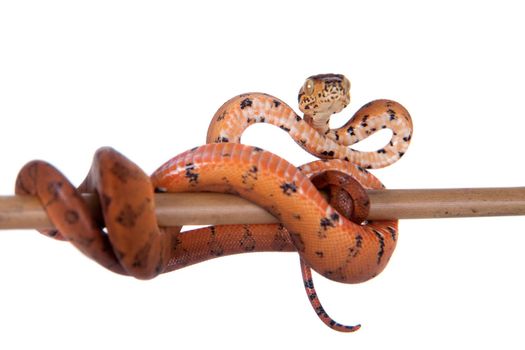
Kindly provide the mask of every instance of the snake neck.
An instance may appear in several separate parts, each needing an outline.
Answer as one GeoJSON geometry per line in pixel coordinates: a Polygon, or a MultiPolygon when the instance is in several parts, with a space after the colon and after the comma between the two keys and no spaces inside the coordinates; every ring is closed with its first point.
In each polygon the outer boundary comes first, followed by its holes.
{"type": "Polygon", "coordinates": [[[320,133],[323,135],[327,134],[330,132],[330,128],[329,123],[331,115],[330,113],[315,112],[312,114],[304,114],[304,120],[315,129],[320,133]]]}

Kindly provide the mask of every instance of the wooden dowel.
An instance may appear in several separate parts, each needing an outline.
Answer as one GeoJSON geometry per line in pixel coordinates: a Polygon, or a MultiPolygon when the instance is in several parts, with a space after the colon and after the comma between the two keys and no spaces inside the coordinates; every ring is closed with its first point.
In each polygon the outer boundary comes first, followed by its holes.
{"type": "MultiPolygon", "coordinates": [[[[371,203],[369,219],[397,219],[436,218],[525,215],[525,187],[511,188],[446,189],[420,189],[368,191],[371,203]]],[[[276,219],[263,209],[237,196],[214,193],[183,193],[171,194],[155,194],[157,216],[160,226],[226,224],[276,223],[276,219]]],[[[52,228],[52,225],[37,199],[29,196],[0,196],[0,229],[52,228]]],[[[96,196],[85,193],[84,197],[90,207],[98,216],[100,211],[96,196]]]]}
{"type": "Polygon", "coordinates": [[[525,187],[515,187],[511,188],[476,188],[454,189],[413,189],[372,191],[368,192],[371,202],[370,219],[394,219],[447,218],[493,216],[506,216],[525,215],[525,187]]]}

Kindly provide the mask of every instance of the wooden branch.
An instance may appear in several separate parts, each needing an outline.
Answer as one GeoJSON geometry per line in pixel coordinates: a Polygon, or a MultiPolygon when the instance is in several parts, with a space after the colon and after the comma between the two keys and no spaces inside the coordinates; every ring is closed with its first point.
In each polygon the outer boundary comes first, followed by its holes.
{"type": "MultiPolygon", "coordinates": [[[[464,217],[525,215],[525,187],[511,188],[446,189],[420,189],[368,191],[371,203],[369,219],[399,219],[464,217]]],[[[276,219],[263,209],[237,196],[214,193],[164,193],[155,195],[157,216],[160,226],[226,224],[276,223],[276,219]]],[[[53,227],[37,199],[29,196],[0,196],[0,229],[49,228],[53,227]]],[[[95,213],[100,216],[100,209],[96,195],[85,194],[84,198],[95,213]]]]}

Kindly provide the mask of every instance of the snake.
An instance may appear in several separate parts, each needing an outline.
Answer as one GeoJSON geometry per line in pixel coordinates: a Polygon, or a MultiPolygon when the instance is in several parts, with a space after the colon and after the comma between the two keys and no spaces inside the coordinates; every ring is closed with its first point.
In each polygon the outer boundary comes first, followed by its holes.
{"type": "Polygon", "coordinates": [[[360,325],[343,325],[333,320],[322,307],[313,284],[311,269],[329,279],[345,283],[360,283],[377,276],[386,266],[397,244],[398,230],[397,220],[365,221],[369,204],[365,190],[385,188],[367,169],[384,167],[398,160],[405,152],[411,139],[412,127],[410,116],[404,107],[391,100],[376,100],[362,107],[342,128],[329,129],[329,117],[343,109],[349,102],[349,82],[343,75],[323,74],[308,78],[299,93],[299,106],[304,115],[303,119],[281,100],[263,93],[251,93],[234,97],[221,106],[210,123],[206,144],[193,148],[170,159],[149,175],[123,155],[108,146],[96,152],[88,176],[76,189],[63,174],[47,162],[37,160],[28,163],[19,172],[15,188],[16,194],[37,196],[56,229],[39,231],[55,239],[69,241],[83,253],[111,271],[144,279],[218,257],[247,252],[272,251],[295,252],[299,254],[304,286],[309,300],[319,318],[332,329],[348,333],[359,329],[360,325]],[[210,226],[183,232],[181,227],[159,227],[155,215],[154,192],[226,192],[239,195],[262,207],[279,219],[280,224],[210,226]],[[297,167],[278,156],[261,148],[240,143],[241,134],[248,126],[258,122],[275,124],[288,133],[302,148],[322,159],[297,167]],[[389,145],[375,152],[361,152],[347,147],[386,127],[393,132],[389,145]],[[80,195],[85,192],[96,193],[100,201],[102,217],[94,216],[80,195]],[[328,200],[319,192],[319,188],[328,188],[331,196],[328,200]]]}
{"type": "Polygon", "coordinates": [[[321,74],[308,77],[298,93],[299,110],[304,114],[302,118],[289,106],[278,98],[262,93],[250,93],[237,96],[224,103],[215,114],[210,124],[207,135],[207,143],[235,142],[240,143],[242,134],[247,127],[256,123],[268,123],[277,126],[288,133],[304,150],[319,158],[328,159],[343,159],[366,169],[383,168],[399,160],[405,153],[411,141],[413,129],[412,119],[406,108],[394,101],[385,99],[375,100],[364,105],[342,126],[336,129],[331,129],[329,124],[331,116],[342,111],[350,103],[350,81],[342,74],[321,74]],[[390,130],[392,134],[390,141],[383,147],[375,151],[363,152],[349,147],[381,130],[390,130]]]}

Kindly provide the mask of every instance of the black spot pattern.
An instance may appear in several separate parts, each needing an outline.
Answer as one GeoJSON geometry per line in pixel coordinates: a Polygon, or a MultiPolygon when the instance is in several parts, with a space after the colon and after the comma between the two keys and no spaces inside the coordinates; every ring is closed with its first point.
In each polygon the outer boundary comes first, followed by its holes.
{"type": "Polygon", "coordinates": [[[354,246],[349,248],[349,252],[348,257],[351,258],[355,258],[359,253],[362,246],[362,243],[363,239],[361,235],[357,235],[355,239],[355,244],[354,246]]]}
{"type": "Polygon", "coordinates": [[[285,183],[280,186],[280,187],[285,195],[290,196],[293,194],[291,193],[296,193],[297,191],[297,187],[295,182],[291,182],[293,183],[285,183]]]}
{"type": "Polygon", "coordinates": [[[245,99],[241,101],[240,106],[241,109],[245,109],[247,107],[251,107],[253,102],[251,99],[247,98],[245,98],[245,99]]]}
{"type": "Polygon", "coordinates": [[[220,121],[224,119],[226,114],[226,111],[224,111],[217,119],[217,121],[220,121]]]}
{"type": "Polygon", "coordinates": [[[208,245],[209,251],[211,255],[216,256],[218,257],[223,255],[224,253],[224,249],[220,243],[217,240],[215,228],[213,226],[210,228],[211,232],[211,238],[207,245],[208,245]]]}
{"type": "Polygon", "coordinates": [[[320,304],[315,310],[316,314],[319,316],[324,317],[322,318],[327,318],[329,317],[325,310],[324,309],[320,304]]]}
{"type": "Polygon", "coordinates": [[[126,183],[130,179],[137,179],[138,175],[138,173],[130,171],[128,167],[124,165],[119,162],[115,162],[113,166],[112,166],[110,170],[112,174],[116,176],[121,182],[126,183]]]}
{"type": "Polygon", "coordinates": [[[218,136],[215,140],[215,143],[228,143],[229,141],[230,140],[226,137],[222,136],[218,136]]]}
{"type": "Polygon", "coordinates": [[[332,219],[328,217],[325,217],[320,219],[320,224],[321,228],[325,231],[330,227],[335,227],[335,224],[332,219]]]}
{"type": "Polygon", "coordinates": [[[392,227],[388,226],[387,229],[391,235],[393,241],[396,241],[397,237],[397,233],[395,229],[392,227]]]}
{"type": "Polygon", "coordinates": [[[304,287],[306,288],[313,289],[314,287],[313,280],[311,279],[307,279],[309,280],[304,280],[304,287]]]}
{"type": "Polygon", "coordinates": [[[244,251],[249,252],[254,251],[256,246],[256,242],[251,233],[248,226],[244,224],[244,233],[242,238],[239,242],[240,246],[242,247],[244,251]]]}
{"type": "Polygon", "coordinates": [[[195,167],[193,163],[187,163],[185,167],[186,173],[185,171],[185,176],[189,181],[190,184],[194,184],[198,183],[199,174],[195,172],[194,173],[195,167]]]}
{"type": "Polygon", "coordinates": [[[378,240],[379,244],[379,249],[377,255],[377,264],[379,265],[384,254],[385,242],[383,235],[378,231],[377,230],[373,230],[373,232],[376,236],[378,240]]]}
{"type": "Polygon", "coordinates": [[[335,151],[323,151],[321,154],[325,156],[328,156],[333,157],[335,153],[333,152],[335,151]]]}
{"type": "Polygon", "coordinates": [[[390,115],[390,121],[396,120],[397,118],[395,112],[396,111],[390,110],[388,112],[390,115]]]}
{"type": "Polygon", "coordinates": [[[245,173],[241,175],[242,181],[242,183],[248,186],[247,189],[252,191],[258,178],[257,174],[258,170],[257,166],[254,165],[248,169],[245,173]]]}
{"type": "Polygon", "coordinates": [[[116,221],[123,226],[127,228],[130,228],[135,226],[137,217],[138,215],[129,204],[125,204],[121,211],[119,213],[116,218],[116,221]]]}
{"type": "Polygon", "coordinates": [[[390,120],[392,120],[396,119],[396,112],[392,109],[388,109],[387,112],[390,116],[390,120]]]}

